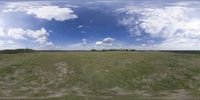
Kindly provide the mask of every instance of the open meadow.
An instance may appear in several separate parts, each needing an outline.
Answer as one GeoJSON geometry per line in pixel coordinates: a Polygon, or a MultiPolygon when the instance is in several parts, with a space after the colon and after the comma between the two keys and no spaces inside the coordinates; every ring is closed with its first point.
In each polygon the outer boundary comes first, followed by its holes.
{"type": "Polygon", "coordinates": [[[0,54],[0,99],[22,99],[26,100],[31,99],[54,100],[67,100],[65,99],[74,100],[119,100],[123,99],[128,100],[150,100],[164,100],[166,99],[183,100],[183,98],[198,98],[200,94],[200,53],[159,52],[149,52],[114,51],[110,52],[37,52],[27,53],[5,54],[0,54]],[[143,97],[140,99],[136,98],[138,97],[143,97]]]}

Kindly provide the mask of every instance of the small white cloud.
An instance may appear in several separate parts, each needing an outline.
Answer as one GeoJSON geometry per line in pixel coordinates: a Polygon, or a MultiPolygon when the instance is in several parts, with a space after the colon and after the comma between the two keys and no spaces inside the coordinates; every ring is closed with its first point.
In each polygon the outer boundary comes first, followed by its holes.
{"type": "Polygon", "coordinates": [[[81,33],[87,33],[85,31],[81,31],[81,33]]]}
{"type": "Polygon", "coordinates": [[[94,44],[97,44],[94,46],[103,46],[103,42],[102,41],[98,41],[94,44]]]}
{"type": "Polygon", "coordinates": [[[97,41],[96,43],[96,46],[111,46],[113,43],[114,40],[116,40],[110,37],[106,38],[101,41],[97,41]]]}
{"type": "Polygon", "coordinates": [[[82,39],[82,44],[85,44],[83,45],[87,44],[87,39],[82,39]]]}
{"type": "Polygon", "coordinates": [[[78,28],[82,28],[83,26],[84,25],[79,25],[78,28]]]}
{"type": "Polygon", "coordinates": [[[87,46],[88,42],[87,44],[87,39],[81,39],[83,40],[79,43],[73,44],[69,46],[76,47],[82,47],[87,46]]]}
{"type": "Polygon", "coordinates": [[[82,39],[83,42],[86,42],[88,40],[86,39],[82,39]]]}
{"type": "Polygon", "coordinates": [[[82,41],[78,43],[70,45],[67,46],[66,49],[81,50],[86,50],[97,49],[101,50],[99,49],[114,49],[112,48],[120,49],[122,46],[123,45],[119,42],[114,42],[115,39],[114,39],[110,37],[106,38],[102,39],[104,40],[93,42],[91,42],[86,39],[82,39],[82,41]]]}
{"type": "Polygon", "coordinates": [[[114,39],[110,37],[106,38],[103,40],[104,45],[105,44],[112,44],[112,42],[116,39],[114,39]]]}

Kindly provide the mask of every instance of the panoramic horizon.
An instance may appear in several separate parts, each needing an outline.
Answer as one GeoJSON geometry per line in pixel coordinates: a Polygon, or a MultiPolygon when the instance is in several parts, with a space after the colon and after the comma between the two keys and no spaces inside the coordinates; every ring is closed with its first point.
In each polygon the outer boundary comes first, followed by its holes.
{"type": "Polygon", "coordinates": [[[200,12],[200,0],[0,0],[0,93],[0,99],[6,100],[200,100],[200,12]]]}
{"type": "Polygon", "coordinates": [[[103,49],[125,49],[148,50],[200,50],[200,14],[198,13],[200,9],[199,5],[200,1],[196,0],[161,0],[163,1],[155,0],[124,0],[79,0],[75,1],[71,0],[60,0],[56,1],[46,0],[37,0],[33,1],[19,0],[15,3],[14,0],[2,0],[0,3],[0,50],[8,49],[29,48],[37,50],[80,50],[103,49]]]}

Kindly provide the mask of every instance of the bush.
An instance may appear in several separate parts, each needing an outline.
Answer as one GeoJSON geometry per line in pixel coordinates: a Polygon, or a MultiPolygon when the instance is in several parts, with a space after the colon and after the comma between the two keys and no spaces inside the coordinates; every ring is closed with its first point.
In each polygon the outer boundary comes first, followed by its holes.
{"type": "Polygon", "coordinates": [[[98,51],[95,49],[91,49],[91,51],[96,51],[94,52],[98,51]]]}

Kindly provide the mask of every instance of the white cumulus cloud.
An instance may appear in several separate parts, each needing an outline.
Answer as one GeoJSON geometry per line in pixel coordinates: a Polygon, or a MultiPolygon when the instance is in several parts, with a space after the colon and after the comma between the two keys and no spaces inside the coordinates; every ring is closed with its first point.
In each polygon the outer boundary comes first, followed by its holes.
{"type": "Polygon", "coordinates": [[[115,39],[110,37],[106,37],[108,38],[104,38],[102,41],[98,41],[96,42],[96,46],[112,46],[113,43],[115,39]]]}
{"type": "Polygon", "coordinates": [[[196,45],[200,42],[200,14],[198,14],[199,10],[199,9],[191,7],[174,6],[156,7],[149,7],[145,8],[137,7],[129,7],[131,6],[123,8],[117,10],[118,13],[123,13],[126,15],[118,22],[122,25],[126,26],[132,36],[142,36],[146,34],[153,38],[155,37],[160,38],[164,39],[163,40],[160,44],[156,44],[156,47],[160,49],[173,49],[173,48],[169,48],[169,44],[173,45],[174,49],[182,49],[184,48],[191,49],[191,46],[194,46],[193,48],[194,49],[198,47],[198,50],[200,46],[195,46],[196,45]],[[192,45],[190,46],[187,45],[192,45]]]}
{"type": "Polygon", "coordinates": [[[103,46],[103,42],[101,41],[97,41],[96,44],[96,46],[103,46]]]}
{"type": "MultiPolygon", "coordinates": [[[[44,47],[52,46],[53,44],[53,43],[48,41],[48,38],[49,34],[46,30],[45,28],[41,28],[40,30],[34,30],[19,28],[11,28],[5,29],[2,27],[0,27],[0,39],[3,41],[11,40],[14,41],[33,41],[35,43],[40,45],[44,47]]],[[[4,42],[7,43],[9,42],[4,42]]]]}
{"type": "Polygon", "coordinates": [[[69,8],[61,8],[57,6],[43,6],[43,7],[31,9],[27,10],[27,14],[34,15],[38,18],[49,20],[53,20],[52,19],[59,21],[62,21],[72,19],[78,18],[78,16],[74,14],[74,11],[69,8]]]}
{"type": "Polygon", "coordinates": [[[78,18],[78,17],[74,12],[73,10],[67,7],[62,7],[62,8],[58,6],[54,6],[46,4],[30,3],[25,3],[21,2],[19,3],[9,3],[3,8],[2,12],[6,13],[13,12],[25,12],[26,14],[35,16],[37,18],[48,20],[53,20],[53,19],[58,21],[62,21],[78,18]]]}
{"type": "Polygon", "coordinates": [[[15,39],[25,39],[24,35],[25,36],[26,35],[26,31],[24,29],[20,28],[12,28],[8,29],[8,30],[6,34],[8,38],[9,37],[15,39]]]}

